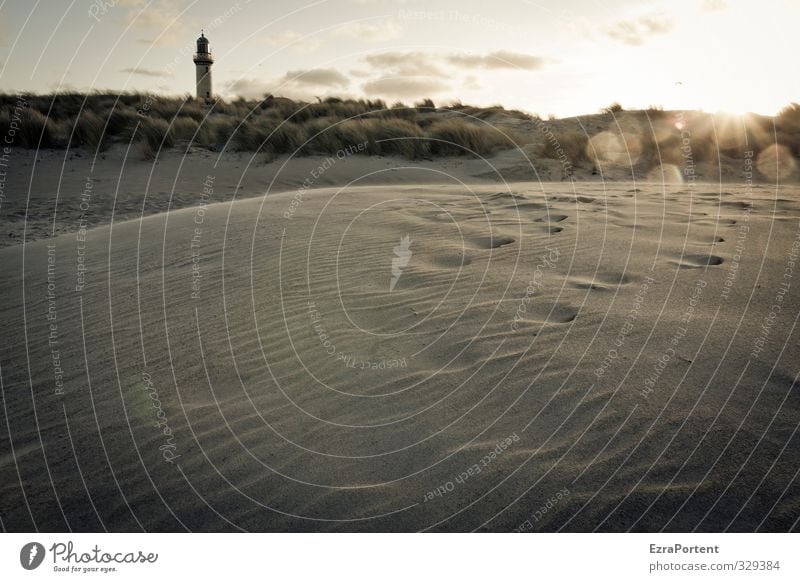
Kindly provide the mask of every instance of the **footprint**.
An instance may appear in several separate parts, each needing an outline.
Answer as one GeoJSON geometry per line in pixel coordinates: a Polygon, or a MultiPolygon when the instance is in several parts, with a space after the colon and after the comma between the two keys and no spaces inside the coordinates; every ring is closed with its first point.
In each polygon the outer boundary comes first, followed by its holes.
{"type": "Polygon", "coordinates": [[[578,314],[577,310],[567,305],[562,304],[550,305],[532,303],[525,312],[521,314],[521,323],[535,324],[540,327],[543,324],[560,324],[569,323],[575,320],[578,314]]]}
{"type": "Polygon", "coordinates": [[[604,291],[610,288],[600,283],[595,280],[580,278],[575,278],[570,281],[570,287],[580,289],[599,290],[604,291]]]}
{"type": "Polygon", "coordinates": [[[725,201],[720,204],[726,206],[731,207],[743,210],[746,209],[753,209],[753,204],[749,201],[725,201]]]}
{"type": "Polygon", "coordinates": [[[720,243],[725,242],[725,240],[722,236],[704,237],[700,236],[691,240],[687,239],[687,244],[698,245],[714,245],[720,243]]]}
{"type": "Polygon", "coordinates": [[[584,203],[590,203],[594,202],[597,198],[586,196],[577,196],[576,198],[579,202],[584,203]]]}
{"type": "Polygon", "coordinates": [[[534,220],[537,222],[551,222],[549,223],[557,222],[561,222],[570,216],[563,214],[549,214],[534,220]]]}
{"type": "Polygon", "coordinates": [[[571,322],[575,320],[577,316],[577,312],[571,309],[564,308],[552,314],[548,321],[550,323],[567,323],[571,322]]]}
{"type": "Polygon", "coordinates": [[[680,268],[703,268],[703,267],[720,265],[724,262],[721,257],[714,255],[685,255],[681,259],[669,261],[670,263],[676,265],[680,268]]]}
{"type": "Polygon", "coordinates": [[[510,192],[500,192],[488,196],[488,199],[493,200],[524,200],[525,196],[517,194],[510,192]]]}
{"type": "Polygon", "coordinates": [[[725,219],[721,218],[717,220],[713,219],[703,219],[692,221],[694,224],[708,226],[733,226],[737,224],[737,221],[733,219],[725,219]]]}
{"type": "Polygon", "coordinates": [[[510,208],[526,209],[537,210],[541,210],[546,209],[546,205],[541,203],[531,202],[526,202],[522,203],[519,203],[515,205],[510,206],[510,208]]]}
{"type": "Polygon", "coordinates": [[[516,240],[512,237],[504,235],[497,235],[495,236],[474,238],[471,242],[479,249],[493,249],[514,243],[516,240]]]}

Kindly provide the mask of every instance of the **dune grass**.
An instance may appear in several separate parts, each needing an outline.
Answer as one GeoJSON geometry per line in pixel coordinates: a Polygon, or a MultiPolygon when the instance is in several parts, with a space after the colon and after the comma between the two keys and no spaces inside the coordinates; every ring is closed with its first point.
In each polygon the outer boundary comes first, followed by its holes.
{"type": "MultiPolygon", "coordinates": [[[[506,111],[500,106],[484,109],[458,104],[439,109],[431,99],[425,99],[411,106],[401,103],[387,105],[384,101],[329,98],[309,103],[268,95],[260,100],[217,101],[210,110],[189,96],[171,97],[132,93],[52,94],[25,96],[27,106],[21,120],[16,145],[28,148],[86,147],[101,150],[114,143],[125,143],[134,139],[145,159],[153,159],[165,148],[194,146],[252,152],[264,152],[270,157],[278,155],[330,155],[349,147],[363,145],[358,151],[368,155],[394,155],[415,159],[444,155],[490,155],[496,151],[515,147],[515,140],[481,121],[506,111]]],[[[2,94],[0,98],[0,133],[8,129],[18,99],[16,95],[2,94]]],[[[507,112],[518,118],[530,117],[522,112],[507,112]]]]}
{"type": "MultiPolygon", "coordinates": [[[[141,93],[119,93],[24,95],[25,108],[21,108],[19,95],[0,94],[0,135],[13,131],[13,145],[32,149],[78,147],[102,150],[112,145],[135,142],[144,159],[155,159],[167,149],[193,147],[260,153],[267,161],[277,156],[333,155],[350,147],[362,155],[399,156],[409,159],[458,156],[491,156],[499,152],[538,142],[534,157],[568,163],[574,168],[596,168],[599,162],[590,140],[602,124],[553,119],[546,122],[526,112],[505,109],[501,106],[477,107],[456,103],[441,106],[426,98],[410,105],[400,102],[389,105],[382,100],[326,98],[309,103],[266,94],[262,99],[218,100],[210,109],[188,95],[173,97],[141,93]]],[[[782,110],[776,117],[748,116],[741,123],[724,125],[713,121],[708,114],[688,112],[693,162],[717,163],[721,156],[740,157],[747,147],[763,148],[776,141],[800,158],[800,104],[793,103],[782,110]]],[[[617,102],[604,109],[601,116],[612,114],[636,120],[641,130],[636,141],[640,170],[665,162],[678,165],[685,163],[682,132],[676,128],[676,114],[654,106],[642,111],[626,111],[617,102]]]]}

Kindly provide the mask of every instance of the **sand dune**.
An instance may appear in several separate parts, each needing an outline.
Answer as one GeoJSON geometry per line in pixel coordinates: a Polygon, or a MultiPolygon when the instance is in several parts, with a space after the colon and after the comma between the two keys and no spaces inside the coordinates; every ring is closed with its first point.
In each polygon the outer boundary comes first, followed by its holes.
{"type": "MultiPolygon", "coordinates": [[[[800,515],[797,371],[798,202],[794,188],[668,185],[450,182],[424,167],[414,179],[350,184],[263,196],[267,177],[250,171],[243,190],[256,197],[232,201],[236,186],[232,176],[216,176],[208,208],[198,207],[202,163],[182,186],[185,208],[140,217],[142,198],[116,205],[118,216],[86,231],[85,243],[73,232],[1,249],[2,355],[3,407],[0,512],[9,530],[366,530],[715,531],[790,530],[800,515]]],[[[369,160],[378,172],[395,161],[369,160]]]]}

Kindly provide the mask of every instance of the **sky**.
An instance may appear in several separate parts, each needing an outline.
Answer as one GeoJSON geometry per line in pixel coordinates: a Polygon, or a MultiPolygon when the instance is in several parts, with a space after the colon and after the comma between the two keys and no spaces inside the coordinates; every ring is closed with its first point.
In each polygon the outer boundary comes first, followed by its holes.
{"type": "Polygon", "coordinates": [[[266,93],[304,99],[334,95],[411,103],[427,97],[438,103],[460,102],[484,106],[497,104],[543,115],[565,116],[592,113],[616,101],[628,108],[702,109],[711,112],[775,114],[783,105],[800,100],[796,39],[800,8],[798,0],[675,0],[669,1],[587,0],[0,0],[0,91],[45,93],[70,90],[144,91],[171,94],[194,93],[195,72],[192,56],[197,35],[204,29],[215,58],[213,72],[214,92],[223,97],[259,97],[266,93]]]}

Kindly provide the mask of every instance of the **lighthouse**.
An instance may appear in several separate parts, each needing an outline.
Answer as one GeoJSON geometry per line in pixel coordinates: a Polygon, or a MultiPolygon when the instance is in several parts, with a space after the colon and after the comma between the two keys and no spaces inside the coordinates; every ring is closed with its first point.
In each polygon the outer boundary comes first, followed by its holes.
{"type": "Polygon", "coordinates": [[[209,42],[201,30],[201,35],[197,40],[197,51],[194,55],[193,59],[196,67],[196,86],[197,98],[209,105],[212,101],[212,92],[211,69],[213,62],[213,57],[209,49],[209,42]]]}

